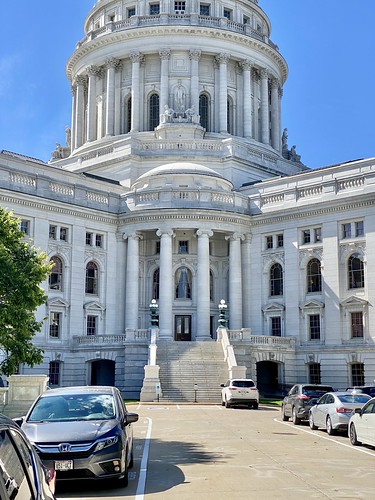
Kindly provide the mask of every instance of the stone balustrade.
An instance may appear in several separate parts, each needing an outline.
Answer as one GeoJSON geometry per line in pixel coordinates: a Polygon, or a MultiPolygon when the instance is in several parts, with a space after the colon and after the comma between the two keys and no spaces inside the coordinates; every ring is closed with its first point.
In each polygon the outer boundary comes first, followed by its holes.
{"type": "Polygon", "coordinates": [[[231,342],[236,343],[241,342],[245,342],[259,347],[286,348],[295,348],[296,339],[293,337],[279,337],[271,336],[255,335],[251,335],[251,329],[243,329],[241,330],[228,330],[228,337],[231,342]]]}

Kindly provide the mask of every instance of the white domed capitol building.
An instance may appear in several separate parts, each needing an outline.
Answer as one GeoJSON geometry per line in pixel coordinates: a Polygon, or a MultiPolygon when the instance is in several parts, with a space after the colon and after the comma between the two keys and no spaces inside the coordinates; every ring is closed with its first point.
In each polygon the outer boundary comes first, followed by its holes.
{"type": "Polygon", "coordinates": [[[262,394],[280,394],[287,385],[298,382],[325,383],[341,389],[351,385],[373,384],[375,377],[375,285],[375,262],[367,257],[375,252],[375,162],[372,158],[311,170],[288,142],[288,130],[282,126],[282,94],[288,71],[286,62],[271,37],[270,21],[257,0],[166,1],[98,0],[85,20],[83,37],[65,66],[72,90],[71,124],[66,129],[66,144],[58,144],[48,163],[4,150],[0,154],[0,204],[19,218],[26,237],[55,263],[45,288],[49,300],[37,310],[37,320],[45,319],[42,331],[34,336],[34,344],[44,349],[44,364],[32,368],[20,365],[20,374],[48,374],[51,386],[114,384],[129,398],[187,400],[220,401],[220,384],[233,375],[254,378],[262,394]]]}

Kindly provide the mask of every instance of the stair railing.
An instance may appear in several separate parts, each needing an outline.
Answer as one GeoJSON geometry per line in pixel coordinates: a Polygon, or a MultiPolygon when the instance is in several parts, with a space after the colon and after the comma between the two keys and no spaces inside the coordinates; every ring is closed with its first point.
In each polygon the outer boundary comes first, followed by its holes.
{"type": "Polygon", "coordinates": [[[242,366],[238,366],[237,363],[233,347],[230,342],[227,329],[224,327],[219,327],[217,330],[217,341],[221,343],[223,349],[224,357],[224,361],[226,361],[228,365],[228,374],[230,379],[235,378],[246,378],[246,367],[242,366]]]}

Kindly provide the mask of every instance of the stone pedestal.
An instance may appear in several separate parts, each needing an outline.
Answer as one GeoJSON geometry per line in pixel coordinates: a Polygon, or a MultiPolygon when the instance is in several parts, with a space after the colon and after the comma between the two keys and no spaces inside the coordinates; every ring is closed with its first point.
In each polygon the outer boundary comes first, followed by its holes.
{"type": "Polygon", "coordinates": [[[7,403],[3,409],[3,413],[11,418],[18,417],[25,415],[36,398],[47,389],[47,386],[49,378],[45,375],[12,375],[8,377],[8,398],[7,403]]]}
{"type": "Polygon", "coordinates": [[[157,139],[166,140],[180,140],[183,138],[184,142],[194,139],[202,139],[205,133],[205,129],[199,125],[195,123],[181,122],[175,122],[173,123],[163,123],[158,126],[155,130],[155,134],[157,139]]]}
{"type": "Polygon", "coordinates": [[[159,365],[145,365],[145,375],[140,395],[140,402],[151,402],[156,401],[161,394],[159,374],[160,369],[159,365]]]}

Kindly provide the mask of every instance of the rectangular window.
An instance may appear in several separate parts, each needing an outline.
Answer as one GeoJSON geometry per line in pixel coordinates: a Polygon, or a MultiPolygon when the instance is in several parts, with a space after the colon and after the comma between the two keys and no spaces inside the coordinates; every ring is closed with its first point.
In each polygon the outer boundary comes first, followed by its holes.
{"type": "Polygon", "coordinates": [[[96,335],[97,333],[97,316],[91,316],[91,315],[87,317],[87,335],[89,336],[96,335]]]}
{"type": "Polygon", "coordinates": [[[344,223],[346,224],[342,224],[342,238],[344,239],[351,238],[351,224],[349,223],[344,223]]]}
{"type": "Polygon", "coordinates": [[[314,229],[314,242],[316,243],[321,242],[322,238],[321,232],[321,228],[319,227],[314,229]]]}
{"type": "Polygon", "coordinates": [[[302,242],[303,244],[307,244],[311,242],[311,238],[310,231],[308,228],[307,230],[303,230],[302,235],[302,242]]]}
{"type": "Polygon", "coordinates": [[[60,373],[60,362],[56,361],[51,361],[49,364],[49,384],[52,385],[59,385],[60,373]]]}
{"type": "Polygon", "coordinates": [[[160,11],[160,4],[158,3],[154,3],[149,5],[149,11],[150,15],[159,15],[160,11]]]}
{"type": "Polygon", "coordinates": [[[52,338],[59,338],[60,336],[61,313],[54,312],[50,312],[50,327],[49,336],[52,338]]]}
{"type": "Polygon", "coordinates": [[[102,247],[103,245],[103,236],[99,234],[96,234],[95,237],[95,246],[98,247],[102,247]]]}
{"type": "Polygon", "coordinates": [[[365,384],[364,367],[363,363],[353,363],[351,366],[351,371],[352,385],[355,386],[361,386],[365,384]]]}
{"type": "Polygon", "coordinates": [[[355,235],[356,237],[360,237],[364,236],[364,225],[363,221],[356,221],[355,224],[355,235]]]}
{"type": "Polygon", "coordinates": [[[272,249],[273,247],[273,237],[271,236],[266,236],[266,249],[272,249]]]}
{"type": "Polygon", "coordinates": [[[86,245],[90,245],[91,247],[92,243],[93,234],[89,232],[86,232],[86,245]]]}
{"type": "Polygon", "coordinates": [[[188,254],[189,252],[189,248],[188,243],[190,242],[186,241],[179,241],[179,246],[178,253],[181,254],[188,254]]]}
{"type": "Polygon", "coordinates": [[[310,315],[309,318],[309,330],[310,340],[320,340],[320,315],[310,315]]]}
{"type": "Polygon", "coordinates": [[[280,337],[281,335],[281,317],[272,317],[271,320],[271,335],[280,337]]]}
{"type": "Polygon", "coordinates": [[[363,338],[364,334],[363,327],[363,316],[362,312],[354,312],[350,314],[351,322],[351,337],[354,338],[363,338]]]}
{"type": "Polygon", "coordinates": [[[200,4],[200,15],[205,16],[210,16],[210,5],[208,4],[200,4]]]}
{"type": "Polygon", "coordinates": [[[248,24],[250,23],[250,19],[249,17],[244,15],[243,18],[243,24],[248,24]]]}
{"type": "Polygon", "coordinates": [[[223,15],[223,16],[229,20],[231,20],[232,15],[232,11],[229,9],[224,8],[223,15]]]}
{"type": "Polygon", "coordinates": [[[53,225],[50,225],[49,228],[49,239],[57,240],[57,226],[53,225]]]}
{"type": "Polygon", "coordinates": [[[174,10],[176,14],[185,14],[186,4],[186,2],[184,1],[175,1],[174,4],[174,10]]]}
{"type": "Polygon", "coordinates": [[[156,243],[155,250],[155,254],[160,254],[160,241],[157,241],[156,243]]]}
{"type": "Polygon", "coordinates": [[[310,364],[309,365],[309,383],[312,384],[321,384],[321,374],[320,363],[312,363],[310,364]]]}
{"type": "Polygon", "coordinates": [[[135,16],[136,12],[136,11],[135,7],[129,7],[127,10],[127,17],[129,18],[133,16],[135,16]]]}
{"type": "Polygon", "coordinates": [[[64,241],[68,241],[68,228],[64,227],[61,227],[60,230],[60,240],[64,241]]]}
{"type": "Polygon", "coordinates": [[[22,219],[20,222],[20,231],[24,233],[26,235],[30,235],[30,221],[28,220],[22,219]]]}
{"type": "Polygon", "coordinates": [[[284,247],[283,246],[283,234],[278,234],[277,237],[277,246],[280,248],[284,247]]]}

